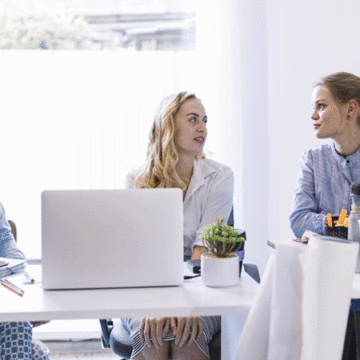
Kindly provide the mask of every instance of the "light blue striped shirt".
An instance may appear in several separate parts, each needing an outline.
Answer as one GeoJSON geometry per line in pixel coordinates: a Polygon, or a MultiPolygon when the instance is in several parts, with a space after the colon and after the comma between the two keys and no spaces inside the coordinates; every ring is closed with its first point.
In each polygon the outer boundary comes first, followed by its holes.
{"type": "Polygon", "coordinates": [[[292,211],[290,217],[291,227],[296,237],[301,237],[307,229],[320,234],[324,234],[325,219],[327,213],[338,216],[343,208],[350,212],[351,206],[350,188],[341,173],[342,171],[353,183],[360,183],[360,148],[353,154],[345,158],[341,156],[336,152],[334,143],[329,144],[325,144],[317,148],[306,151],[302,154],[300,162],[300,171],[297,182],[292,204],[292,211]]]}

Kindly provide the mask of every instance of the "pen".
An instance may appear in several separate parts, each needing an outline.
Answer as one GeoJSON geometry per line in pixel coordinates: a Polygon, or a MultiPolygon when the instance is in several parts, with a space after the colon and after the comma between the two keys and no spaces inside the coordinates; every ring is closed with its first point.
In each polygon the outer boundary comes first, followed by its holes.
{"type": "Polygon", "coordinates": [[[274,249],[275,249],[275,244],[269,240],[267,240],[267,245],[274,249]]]}
{"type": "Polygon", "coordinates": [[[21,289],[6,279],[0,279],[0,281],[1,285],[20,296],[23,296],[24,294],[24,290],[21,289]]]}
{"type": "Polygon", "coordinates": [[[30,283],[35,283],[35,280],[25,271],[24,270],[24,274],[27,282],[30,283]]]}

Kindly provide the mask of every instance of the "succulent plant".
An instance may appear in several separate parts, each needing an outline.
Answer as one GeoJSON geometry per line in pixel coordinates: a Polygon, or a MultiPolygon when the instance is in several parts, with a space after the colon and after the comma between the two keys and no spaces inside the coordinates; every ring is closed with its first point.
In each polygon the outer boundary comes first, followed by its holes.
{"type": "Polygon", "coordinates": [[[208,252],[216,257],[222,258],[229,257],[233,251],[237,251],[235,248],[238,243],[238,249],[245,238],[239,236],[241,234],[228,225],[222,225],[224,218],[222,217],[220,218],[215,218],[215,223],[208,226],[204,229],[201,235],[201,238],[205,247],[210,251],[208,252]]]}

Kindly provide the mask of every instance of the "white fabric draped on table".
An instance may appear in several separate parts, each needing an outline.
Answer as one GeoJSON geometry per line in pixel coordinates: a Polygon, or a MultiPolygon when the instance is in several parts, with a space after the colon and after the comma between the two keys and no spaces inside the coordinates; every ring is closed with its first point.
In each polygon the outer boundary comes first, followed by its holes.
{"type": "Polygon", "coordinates": [[[307,245],[298,243],[276,244],[275,254],[271,255],[253,305],[247,319],[239,341],[239,346],[233,360],[318,360],[341,359],[342,354],[351,297],[352,286],[359,249],[359,244],[344,240],[338,240],[323,236],[312,236],[307,245]]]}

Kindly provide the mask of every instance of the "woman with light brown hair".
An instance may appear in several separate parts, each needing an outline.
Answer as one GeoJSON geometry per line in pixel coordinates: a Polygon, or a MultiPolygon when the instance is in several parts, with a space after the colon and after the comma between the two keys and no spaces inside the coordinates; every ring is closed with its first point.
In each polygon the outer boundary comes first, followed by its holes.
{"type": "Polygon", "coordinates": [[[352,74],[343,72],[329,75],[323,78],[314,88],[312,99],[314,111],[311,117],[316,136],[321,139],[332,139],[331,143],[324,144],[317,148],[309,150],[303,153],[300,165],[300,172],[293,200],[293,208],[290,217],[291,226],[295,235],[300,238],[307,229],[324,235],[326,213],[338,215],[344,207],[349,213],[351,205],[350,188],[342,174],[346,175],[352,182],[360,182],[360,111],[359,107],[360,101],[360,78],[352,74]]]}
{"type": "MultiPolygon", "coordinates": [[[[203,149],[207,136],[207,117],[205,109],[200,100],[192,93],[182,92],[167,97],[161,102],[156,112],[153,124],[151,128],[146,161],[143,167],[134,171],[128,175],[126,182],[126,188],[179,188],[183,190],[184,222],[184,260],[191,259],[199,259],[202,253],[207,251],[203,246],[200,236],[204,228],[214,221],[215,217],[222,216],[226,222],[232,209],[234,180],[233,172],[229,167],[218,162],[208,159],[204,156],[203,149]]],[[[117,336],[117,332],[120,327],[125,327],[130,335],[132,348],[131,358],[138,359],[181,359],[204,360],[209,358],[209,350],[208,346],[213,334],[220,329],[220,317],[200,317],[191,317],[122,319],[116,323],[111,335],[113,343],[117,336]]]]}
{"type": "MultiPolygon", "coordinates": [[[[324,77],[315,86],[312,97],[312,102],[314,110],[311,117],[316,137],[322,139],[333,139],[330,143],[324,144],[316,148],[306,151],[302,155],[300,163],[300,170],[293,199],[290,221],[292,229],[296,237],[301,238],[305,231],[309,230],[319,234],[324,234],[327,214],[339,215],[342,209],[346,209],[349,214],[351,207],[351,190],[343,175],[343,174],[354,183],[360,183],[360,78],[354,74],[343,72],[339,72],[324,77]]],[[[352,327],[356,327],[358,350],[358,360],[360,356],[360,300],[352,300],[347,334],[347,340],[351,338],[352,327]]],[[[350,341],[346,341],[343,359],[356,359],[356,354],[348,355],[350,341]]],[[[353,344],[355,348],[355,338],[353,344]]]]}

